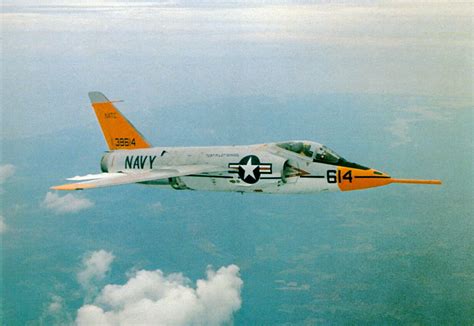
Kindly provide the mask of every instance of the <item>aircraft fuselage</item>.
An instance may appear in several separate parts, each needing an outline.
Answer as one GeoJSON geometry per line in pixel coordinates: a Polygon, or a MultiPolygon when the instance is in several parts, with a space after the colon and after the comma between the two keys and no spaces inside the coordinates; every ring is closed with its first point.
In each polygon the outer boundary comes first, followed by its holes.
{"type": "Polygon", "coordinates": [[[137,183],[178,189],[267,193],[308,193],[332,191],[345,191],[363,189],[395,183],[441,184],[440,180],[424,180],[394,179],[384,173],[346,160],[324,145],[310,141],[292,141],[242,146],[195,147],[153,147],[141,134],[101,92],[90,92],[89,96],[109,149],[101,161],[102,174],[89,174],[85,176],[78,176],[67,179],[78,182],[51,187],[55,190],[79,190],[137,183]]]}
{"type": "Polygon", "coordinates": [[[310,157],[287,151],[273,144],[261,144],[259,145],[207,147],[157,147],[146,149],[110,151],[103,156],[101,163],[102,171],[110,173],[119,172],[131,173],[147,170],[172,168],[181,165],[209,165],[221,167],[221,171],[210,173],[201,173],[153,181],[141,182],[143,184],[180,189],[218,191],[269,193],[306,193],[332,191],[342,191],[368,188],[390,183],[390,176],[375,170],[366,168],[354,168],[316,162],[310,157]]]}

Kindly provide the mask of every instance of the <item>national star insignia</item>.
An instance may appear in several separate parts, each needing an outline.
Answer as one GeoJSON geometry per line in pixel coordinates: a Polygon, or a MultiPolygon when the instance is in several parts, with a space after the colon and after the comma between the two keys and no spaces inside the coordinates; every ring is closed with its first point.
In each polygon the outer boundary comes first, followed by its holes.
{"type": "Polygon", "coordinates": [[[259,165],[253,165],[252,162],[252,157],[249,157],[249,158],[246,164],[244,165],[240,165],[244,171],[244,175],[243,179],[247,179],[248,176],[250,176],[254,179],[256,179],[254,172],[257,167],[259,167],[259,165]]]}

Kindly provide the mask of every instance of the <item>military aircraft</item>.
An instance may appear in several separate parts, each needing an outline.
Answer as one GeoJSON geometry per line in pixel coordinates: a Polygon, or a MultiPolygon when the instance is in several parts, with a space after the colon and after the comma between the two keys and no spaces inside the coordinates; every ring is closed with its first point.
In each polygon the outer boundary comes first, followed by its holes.
{"type": "Polygon", "coordinates": [[[396,179],[383,172],[348,161],[324,145],[316,142],[308,141],[294,141],[238,146],[194,147],[153,147],[104,95],[99,92],[90,92],[89,96],[109,149],[102,158],[100,165],[102,173],[69,178],[73,183],[51,187],[55,190],[79,190],[135,183],[175,189],[264,193],[308,193],[332,191],[346,191],[370,188],[396,183],[427,184],[441,184],[441,180],[428,180],[396,179]]]}

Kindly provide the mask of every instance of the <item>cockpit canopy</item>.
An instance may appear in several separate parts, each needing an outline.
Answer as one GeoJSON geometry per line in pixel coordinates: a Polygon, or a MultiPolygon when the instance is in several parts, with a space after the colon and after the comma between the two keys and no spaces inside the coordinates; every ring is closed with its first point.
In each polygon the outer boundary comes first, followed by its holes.
{"type": "Polygon", "coordinates": [[[310,159],[314,162],[317,162],[334,165],[338,165],[357,168],[362,169],[368,169],[368,168],[358,164],[349,162],[336,153],[332,150],[326,146],[315,142],[307,141],[289,141],[291,142],[277,143],[276,146],[284,149],[298,154],[306,157],[310,159]]]}
{"type": "Polygon", "coordinates": [[[303,141],[292,141],[290,142],[278,143],[277,146],[284,149],[307,157],[311,159],[315,162],[318,162],[330,164],[336,164],[341,161],[346,161],[346,160],[324,145],[315,142],[303,141]]]}
{"type": "Polygon", "coordinates": [[[314,154],[315,144],[313,143],[308,142],[292,141],[293,142],[278,143],[277,146],[286,150],[311,158],[313,158],[314,154]]]}

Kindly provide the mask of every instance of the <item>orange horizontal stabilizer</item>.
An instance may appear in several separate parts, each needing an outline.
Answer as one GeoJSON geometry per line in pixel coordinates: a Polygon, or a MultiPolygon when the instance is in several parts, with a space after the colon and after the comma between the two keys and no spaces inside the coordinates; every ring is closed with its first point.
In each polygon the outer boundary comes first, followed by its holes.
{"type": "Polygon", "coordinates": [[[67,184],[56,186],[51,187],[50,189],[55,190],[80,190],[84,189],[93,188],[96,186],[92,184],[80,183],[74,183],[72,184],[67,184]]]}
{"type": "Polygon", "coordinates": [[[442,184],[441,180],[426,180],[408,179],[391,179],[391,182],[394,183],[398,183],[417,184],[438,184],[438,185],[442,184]]]}

